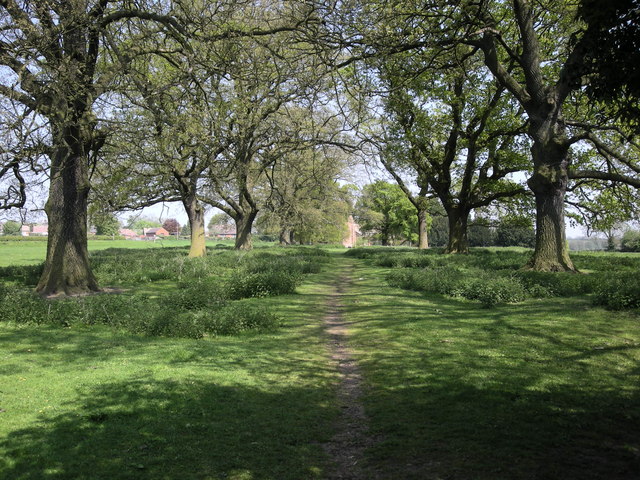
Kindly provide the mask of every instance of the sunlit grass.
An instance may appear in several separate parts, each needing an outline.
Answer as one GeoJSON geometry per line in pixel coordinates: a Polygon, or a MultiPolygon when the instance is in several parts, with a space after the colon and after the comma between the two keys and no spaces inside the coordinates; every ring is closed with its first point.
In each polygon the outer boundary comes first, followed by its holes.
{"type": "Polygon", "coordinates": [[[0,325],[0,420],[0,478],[82,478],[287,479],[322,478],[326,460],[320,443],[329,439],[336,412],[333,403],[335,378],[317,319],[323,312],[328,277],[327,273],[300,287],[298,294],[262,299],[285,320],[280,331],[268,334],[253,334],[197,340],[150,338],[121,334],[100,326],[65,329],[46,327],[25,327],[0,325]]]}
{"type": "Polygon", "coordinates": [[[486,479],[551,478],[632,478],[632,472],[640,472],[640,355],[640,324],[637,314],[608,312],[591,306],[586,299],[574,298],[534,300],[486,309],[473,302],[384,287],[385,270],[358,263],[354,273],[356,279],[346,300],[348,320],[352,322],[353,342],[367,381],[366,407],[379,443],[370,453],[371,462],[388,473],[385,478],[463,478],[486,479]]]}
{"type": "MultiPolygon", "coordinates": [[[[335,386],[338,379],[321,325],[328,294],[345,269],[353,278],[341,299],[351,331],[350,345],[359,361],[364,379],[364,400],[376,445],[367,452],[367,464],[389,479],[567,479],[636,479],[640,466],[640,323],[637,313],[609,312],[592,306],[589,297],[531,298],[521,303],[483,308],[478,302],[392,288],[384,280],[389,270],[366,261],[341,256],[333,249],[333,264],[318,274],[307,275],[295,294],[241,300],[267,307],[284,320],[279,330],[193,340],[136,336],[109,326],[74,324],[69,327],[0,325],[0,478],[99,478],[298,479],[325,478],[326,460],[321,444],[331,438],[336,418],[335,386]]],[[[179,261],[186,248],[168,250],[168,261],[187,272],[179,283],[175,278],[123,283],[126,298],[163,299],[190,278],[237,263],[235,253],[222,248],[206,262],[179,261]]],[[[595,271],[606,265],[633,270],[637,257],[580,256],[577,260],[595,271]]],[[[519,261],[496,254],[454,258],[420,253],[459,265],[469,261],[507,267],[519,261]]],[[[295,249],[273,249],[242,256],[246,260],[255,257],[267,264],[295,249]]],[[[111,254],[131,270],[135,254],[114,250],[111,254]]]]}
{"type": "MultiPolygon", "coordinates": [[[[0,267],[12,265],[30,265],[44,262],[46,255],[46,238],[35,241],[6,240],[0,237],[0,267]]],[[[161,239],[154,241],[116,240],[88,240],[88,247],[89,251],[98,251],[113,248],[138,249],[161,248],[182,247],[187,248],[190,244],[189,240],[177,240],[171,238],[167,239],[161,239]]],[[[233,248],[234,244],[233,240],[209,239],[207,242],[207,247],[212,248],[233,248]]],[[[271,245],[263,242],[255,242],[258,247],[271,245]]]]}

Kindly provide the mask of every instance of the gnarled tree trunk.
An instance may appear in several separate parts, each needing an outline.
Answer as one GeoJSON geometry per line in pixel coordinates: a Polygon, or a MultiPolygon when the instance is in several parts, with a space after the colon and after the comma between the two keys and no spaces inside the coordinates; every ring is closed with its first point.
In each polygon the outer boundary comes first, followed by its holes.
{"type": "Polygon", "coordinates": [[[449,230],[449,237],[445,253],[454,254],[464,253],[465,254],[469,252],[468,235],[468,220],[469,212],[470,211],[454,207],[447,210],[449,230]]]}
{"type": "Polygon", "coordinates": [[[82,135],[83,127],[77,124],[64,126],[53,132],[54,143],[57,147],[51,161],[50,186],[48,199],[45,206],[49,228],[48,233],[47,252],[44,269],[35,291],[44,296],[71,295],[99,291],[98,284],[89,264],[87,241],[87,214],[88,196],[90,188],[88,173],[88,162],[82,135]]]}
{"type": "Polygon", "coordinates": [[[526,267],[538,271],[576,271],[570,258],[566,239],[564,213],[564,199],[566,192],[568,180],[567,168],[568,164],[568,146],[560,135],[548,135],[544,139],[534,136],[534,143],[532,149],[534,164],[534,173],[528,181],[529,186],[535,195],[536,205],[536,243],[534,253],[526,267]]]}
{"type": "Polygon", "coordinates": [[[292,232],[287,228],[281,228],[279,235],[279,241],[280,245],[285,246],[287,246],[291,244],[291,234],[292,232]]]}
{"type": "Polygon", "coordinates": [[[203,207],[195,196],[191,196],[183,201],[183,204],[187,213],[189,222],[191,235],[189,257],[202,257],[206,255],[206,245],[205,228],[204,209],[203,207]]]}
{"type": "Polygon", "coordinates": [[[248,213],[240,214],[234,218],[236,226],[236,234],[235,249],[240,250],[248,250],[252,249],[252,237],[251,232],[254,221],[258,212],[257,210],[250,210],[248,213]]]}

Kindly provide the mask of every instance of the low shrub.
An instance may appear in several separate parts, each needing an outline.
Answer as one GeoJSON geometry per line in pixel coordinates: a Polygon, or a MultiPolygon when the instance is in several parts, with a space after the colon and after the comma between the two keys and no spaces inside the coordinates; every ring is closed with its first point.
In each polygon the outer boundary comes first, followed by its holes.
{"type": "Polygon", "coordinates": [[[425,292],[430,293],[437,293],[445,295],[452,295],[457,289],[465,277],[461,269],[453,267],[447,268],[441,267],[431,269],[411,269],[395,270],[388,273],[385,279],[389,285],[400,288],[425,292]]]}
{"type": "Polygon", "coordinates": [[[177,290],[173,291],[162,297],[161,301],[164,306],[169,309],[188,310],[197,310],[207,308],[214,308],[224,304],[228,297],[227,290],[223,284],[215,277],[209,277],[201,279],[195,279],[188,281],[179,282],[177,290]]]}
{"type": "Polygon", "coordinates": [[[486,249],[473,250],[473,253],[467,256],[467,265],[487,271],[492,270],[504,270],[513,271],[521,269],[528,260],[530,253],[510,250],[502,250],[498,251],[486,249]]]}
{"type": "Polygon", "coordinates": [[[158,302],[141,295],[111,294],[102,294],[76,298],[52,299],[44,299],[38,296],[31,291],[23,288],[0,285],[0,309],[3,321],[12,322],[20,324],[50,324],[68,327],[75,325],[85,325],[102,324],[121,328],[138,333],[145,333],[146,325],[162,311],[158,302]]]}
{"type": "Polygon", "coordinates": [[[533,298],[550,298],[555,296],[553,292],[546,287],[538,284],[534,284],[527,287],[526,286],[526,290],[529,296],[533,298]]]}
{"type": "Polygon", "coordinates": [[[312,273],[319,273],[325,264],[329,261],[328,257],[315,256],[311,257],[300,255],[283,255],[263,254],[263,255],[251,257],[245,257],[242,263],[244,271],[248,273],[263,273],[271,271],[285,271],[302,275],[312,273]]]}
{"type": "MultiPolygon", "coordinates": [[[[277,323],[274,316],[264,309],[248,303],[231,301],[253,297],[262,297],[293,293],[303,275],[320,271],[331,258],[328,253],[315,248],[287,249],[279,253],[219,251],[202,258],[187,258],[185,248],[141,250],[107,249],[92,254],[91,263],[101,285],[133,285],[160,280],[171,280],[177,282],[177,288],[152,298],[147,295],[115,294],[101,294],[74,298],[42,299],[25,287],[0,283],[0,320],[28,324],[53,324],[63,326],[103,324],[140,334],[197,338],[207,334],[228,334],[254,329],[271,328],[277,323]]],[[[5,278],[18,284],[36,284],[42,270],[42,265],[6,267],[0,270],[5,278]]]]}
{"type": "Polygon", "coordinates": [[[593,303],[613,310],[634,309],[640,309],[640,277],[637,273],[629,273],[606,276],[600,281],[595,289],[595,294],[593,299],[593,303]]]}
{"type": "Polygon", "coordinates": [[[515,278],[488,276],[490,275],[484,274],[477,277],[461,282],[458,288],[453,292],[455,296],[460,296],[470,300],[476,300],[481,301],[482,305],[489,308],[502,303],[515,303],[523,301],[527,296],[527,291],[523,285],[515,278]]]}
{"type": "Polygon", "coordinates": [[[166,312],[152,319],[149,323],[144,326],[144,332],[139,332],[152,336],[176,337],[185,338],[192,338],[196,339],[201,338],[206,334],[206,326],[201,315],[201,311],[189,312],[174,313],[166,312]]]}
{"type": "Polygon", "coordinates": [[[550,295],[555,296],[566,297],[593,293],[596,284],[601,280],[599,274],[580,274],[564,272],[544,272],[521,270],[511,274],[515,277],[529,290],[541,288],[545,289],[550,295]]]}
{"type": "Polygon", "coordinates": [[[0,284],[0,320],[8,322],[34,324],[39,324],[47,322],[48,314],[48,305],[39,297],[30,290],[20,287],[6,285],[0,284]]]}
{"type": "Polygon", "coordinates": [[[437,261],[434,257],[420,254],[384,254],[379,256],[375,257],[374,263],[379,266],[390,268],[425,268],[434,266],[437,262],[437,261]]]}
{"type": "Polygon", "coordinates": [[[636,271],[640,270],[640,255],[621,253],[617,252],[614,254],[597,252],[581,252],[572,254],[572,258],[576,267],[581,270],[586,270],[606,272],[619,271],[636,271]]]}
{"type": "Polygon", "coordinates": [[[0,278],[4,279],[24,285],[35,286],[38,282],[41,275],[44,269],[44,263],[40,264],[34,265],[20,265],[0,267],[0,278]]]}
{"type": "Polygon", "coordinates": [[[236,301],[229,304],[217,312],[198,312],[197,316],[203,319],[203,323],[207,333],[214,335],[230,335],[237,334],[248,331],[255,331],[262,332],[275,330],[281,323],[281,319],[264,306],[257,305],[248,301],[236,301]]]}
{"type": "Polygon", "coordinates": [[[27,242],[31,243],[35,242],[39,242],[43,243],[47,242],[48,238],[47,236],[32,236],[24,237],[20,235],[0,235],[0,242],[4,243],[5,242],[13,242],[11,243],[19,242],[24,243],[22,242],[27,242]]]}
{"type": "Polygon", "coordinates": [[[273,296],[294,293],[300,279],[300,275],[296,272],[291,272],[283,270],[270,270],[262,272],[256,273],[251,273],[244,271],[236,271],[229,277],[226,283],[226,292],[229,299],[235,300],[245,298],[273,296]]]}

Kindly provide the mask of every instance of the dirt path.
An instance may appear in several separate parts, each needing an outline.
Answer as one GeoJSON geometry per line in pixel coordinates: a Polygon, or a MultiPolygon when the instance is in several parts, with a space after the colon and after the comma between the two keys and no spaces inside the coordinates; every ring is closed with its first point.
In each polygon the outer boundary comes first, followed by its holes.
{"type": "Polygon", "coordinates": [[[332,460],[333,466],[329,471],[326,479],[331,480],[356,480],[373,479],[377,477],[364,469],[364,451],[374,443],[369,434],[369,425],[361,399],[362,395],[362,378],[353,354],[348,345],[348,324],[342,314],[341,299],[351,280],[350,271],[340,276],[334,290],[328,301],[328,312],[324,319],[324,325],[329,341],[329,345],[332,357],[336,363],[340,378],[337,395],[341,411],[340,415],[335,426],[335,435],[324,447],[332,460]]]}

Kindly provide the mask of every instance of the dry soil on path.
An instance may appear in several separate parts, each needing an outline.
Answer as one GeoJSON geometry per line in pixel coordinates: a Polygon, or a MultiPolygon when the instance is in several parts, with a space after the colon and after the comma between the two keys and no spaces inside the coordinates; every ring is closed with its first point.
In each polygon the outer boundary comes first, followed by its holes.
{"type": "Polygon", "coordinates": [[[332,465],[326,477],[329,480],[370,480],[378,478],[375,473],[366,468],[364,457],[365,450],[375,444],[369,432],[369,424],[362,401],[362,377],[355,357],[349,346],[349,324],[343,313],[342,297],[346,294],[352,279],[352,269],[346,269],[338,278],[328,299],[327,312],[324,318],[324,328],[328,339],[330,352],[339,374],[339,382],[337,390],[337,398],[340,409],[340,414],[335,426],[335,434],[324,447],[330,457],[332,465]]]}

